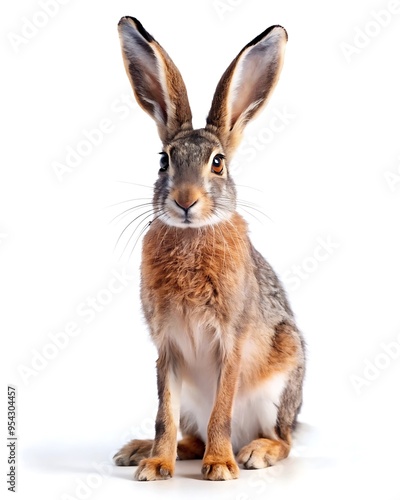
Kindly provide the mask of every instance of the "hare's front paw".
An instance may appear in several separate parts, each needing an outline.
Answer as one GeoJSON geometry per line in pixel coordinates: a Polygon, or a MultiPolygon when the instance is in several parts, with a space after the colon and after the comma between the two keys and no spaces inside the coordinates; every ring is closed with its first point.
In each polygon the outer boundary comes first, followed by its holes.
{"type": "Polygon", "coordinates": [[[135,479],[139,481],[144,481],[161,480],[168,479],[172,477],[174,472],[174,463],[167,459],[160,457],[151,457],[153,458],[148,458],[141,461],[135,474],[135,479]]]}
{"type": "Polygon", "coordinates": [[[132,440],[121,448],[114,456],[114,461],[116,465],[121,466],[129,466],[138,465],[142,459],[150,457],[153,441],[151,440],[132,440]]]}
{"type": "Polygon", "coordinates": [[[234,458],[226,458],[211,456],[209,456],[204,458],[202,469],[203,479],[217,481],[221,481],[235,479],[239,478],[239,468],[234,458]]]}

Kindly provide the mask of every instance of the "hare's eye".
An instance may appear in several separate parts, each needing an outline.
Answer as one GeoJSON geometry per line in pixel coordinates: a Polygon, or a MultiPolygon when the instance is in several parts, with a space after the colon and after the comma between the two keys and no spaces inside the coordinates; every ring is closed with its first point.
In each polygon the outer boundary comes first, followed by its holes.
{"type": "Polygon", "coordinates": [[[159,154],[161,154],[160,163],[160,172],[164,172],[168,169],[169,163],[169,158],[167,153],[163,152],[159,154]]]}
{"type": "Polygon", "coordinates": [[[222,175],[224,168],[224,156],[221,154],[216,154],[213,159],[211,168],[212,172],[218,175],[222,175]]]}

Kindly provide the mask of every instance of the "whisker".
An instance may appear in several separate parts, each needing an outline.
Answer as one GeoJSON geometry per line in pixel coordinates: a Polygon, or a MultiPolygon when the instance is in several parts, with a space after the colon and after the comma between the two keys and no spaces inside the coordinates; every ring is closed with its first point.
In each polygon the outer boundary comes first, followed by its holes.
{"type": "MultiPolygon", "coordinates": [[[[137,210],[145,207],[150,206],[152,207],[153,203],[144,203],[146,204],[141,204],[130,208],[125,210],[119,214],[114,217],[110,222],[111,223],[118,218],[121,217],[120,221],[121,220],[126,216],[129,212],[137,210]]],[[[152,209],[145,212],[142,213],[148,213],[152,211],[154,209],[152,208],[152,209]]]]}
{"type": "Polygon", "coordinates": [[[145,214],[149,214],[147,213],[152,212],[152,209],[151,211],[147,211],[134,218],[123,230],[120,235],[115,246],[114,250],[114,252],[122,237],[125,232],[135,221],[141,217],[146,216],[144,217],[148,217],[150,216],[145,214]]]}
{"type": "Polygon", "coordinates": [[[151,186],[140,184],[127,181],[120,181],[118,180],[114,182],[128,184],[146,188],[154,190],[154,186],[151,186]]]}
{"type": "MultiPolygon", "coordinates": [[[[144,233],[149,226],[151,225],[152,221],[148,221],[142,229],[138,236],[134,245],[131,251],[129,256],[128,261],[129,262],[132,256],[133,252],[134,251],[137,244],[140,238],[144,233]]],[[[128,243],[130,241],[129,239],[128,243]]]]}
{"type": "Polygon", "coordinates": [[[109,205],[108,205],[104,208],[108,208],[112,207],[125,203],[132,201],[139,201],[146,200],[150,202],[152,201],[152,198],[133,198],[131,199],[125,200],[120,202],[109,205]]]}
{"type": "MultiPolygon", "coordinates": [[[[263,212],[253,207],[246,207],[247,209],[252,210],[263,216],[271,222],[273,222],[273,219],[263,212]]],[[[245,210],[246,209],[242,206],[241,205],[241,209],[245,210]]],[[[249,211],[248,213],[250,213],[249,211]]]]}
{"type": "MultiPolygon", "coordinates": [[[[121,254],[121,259],[124,254],[132,238],[136,232],[139,228],[141,224],[145,222],[146,218],[150,217],[150,215],[146,215],[144,219],[138,223],[136,227],[129,238],[124,247],[121,254]]],[[[155,219],[151,220],[153,221],[148,221],[142,229],[135,243],[134,248],[144,231],[155,219]]],[[[128,262],[132,254],[132,250],[131,252],[128,260],[128,262]]],[[[133,221],[124,229],[127,229],[132,222],[135,222],[133,221]]]]}
{"type": "Polygon", "coordinates": [[[251,186],[239,184],[235,183],[236,186],[238,187],[242,187],[263,193],[263,191],[259,189],[255,188],[251,186]]]}
{"type": "Polygon", "coordinates": [[[241,207],[245,207],[251,210],[253,210],[257,212],[262,215],[268,219],[272,222],[272,219],[266,214],[261,210],[250,204],[243,202],[239,201],[238,204],[241,207]]]}
{"type": "MultiPolygon", "coordinates": [[[[236,202],[238,207],[244,207],[259,213],[268,219],[272,222],[273,222],[271,218],[265,213],[261,210],[259,209],[259,205],[249,202],[245,200],[237,199],[236,202]]],[[[225,197],[220,197],[218,201],[221,202],[228,202],[232,201],[229,198],[225,197]]],[[[222,206],[220,202],[220,204],[220,209],[222,206]]]]}
{"type": "Polygon", "coordinates": [[[263,224],[258,217],[257,217],[248,210],[244,209],[246,208],[241,207],[241,211],[242,210],[255,219],[261,224],[263,224]]]}

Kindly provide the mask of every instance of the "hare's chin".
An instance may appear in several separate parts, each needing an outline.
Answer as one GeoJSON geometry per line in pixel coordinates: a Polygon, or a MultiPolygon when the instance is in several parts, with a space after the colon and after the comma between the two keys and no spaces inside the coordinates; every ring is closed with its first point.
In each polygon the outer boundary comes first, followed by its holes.
{"type": "Polygon", "coordinates": [[[179,219],[175,216],[164,214],[159,217],[159,220],[168,225],[174,227],[184,228],[185,229],[192,228],[192,229],[205,227],[207,226],[211,226],[222,223],[229,220],[233,214],[229,212],[217,215],[213,214],[207,217],[201,219],[197,218],[189,219],[185,221],[184,218],[179,219]]]}

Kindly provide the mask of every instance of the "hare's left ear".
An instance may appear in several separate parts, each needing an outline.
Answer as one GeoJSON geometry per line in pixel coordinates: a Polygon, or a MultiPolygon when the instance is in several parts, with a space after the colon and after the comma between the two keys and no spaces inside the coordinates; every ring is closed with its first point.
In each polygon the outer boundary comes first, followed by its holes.
{"type": "Polygon", "coordinates": [[[268,100],[279,78],[283,63],[285,47],[287,40],[287,34],[284,28],[280,26],[271,26],[248,44],[242,50],[229,66],[218,83],[207,120],[207,128],[215,132],[219,137],[228,155],[232,154],[239,143],[244,127],[262,108],[268,100]]]}

